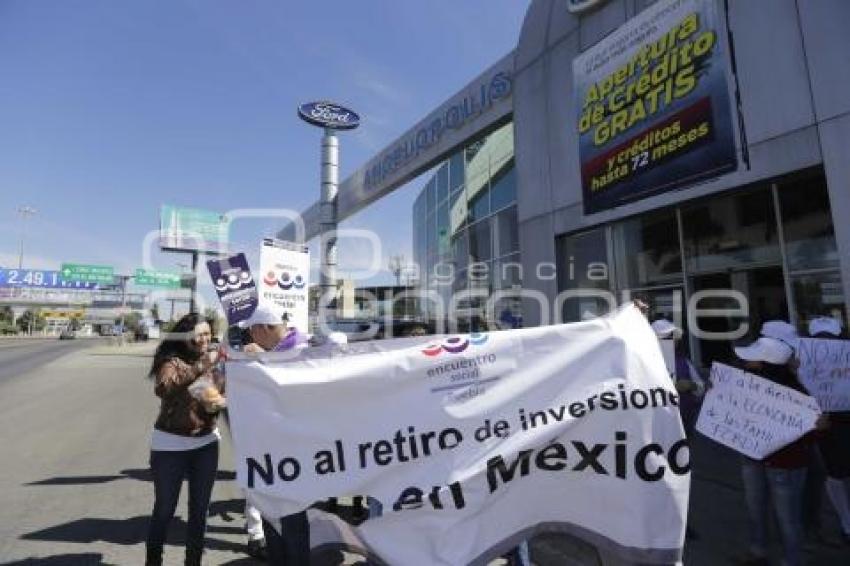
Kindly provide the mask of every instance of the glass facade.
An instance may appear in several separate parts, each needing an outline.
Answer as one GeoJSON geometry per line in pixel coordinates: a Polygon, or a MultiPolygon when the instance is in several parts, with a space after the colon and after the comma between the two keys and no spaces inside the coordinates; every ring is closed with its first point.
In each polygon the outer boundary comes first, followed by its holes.
{"type": "MultiPolygon", "coordinates": [[[[514,147],[513,124],[508,123],[487,135],[472,141],[439,165],[426,182],[413,206],[413,225],[414,259],[420,270],[420,289],[438,292],[447,310],[451,309],[457,316],[460,330],[479,329],[500,323],[487,318],[484,306],[487,297],[497,290],[519,289],[519,244],[516,208],[516,178],[514,166],[514,147]],[[452,303],[452,294],[465,291],[472,295],[452,303]]],[[[495,313],[515,326],[520,317],[518,301],[506,299],[498,302],[495,313]]],[[[423,316],[432,319],[438,315],[434,306],[423,300],[423,316]]]]}
{"type": "MultiPolygon", "coordinates": [[[[770,182],[675,206],[578,233],[562,236],[557,241],[559,291],[594,289],[642,299],[651,306],[650,318],[666,317],[687,331],[686,305],[695,292],[710,290],[735,290],[748,299],[750,332],[741,341],[752,339],[765,320],[789,319],[804,332],[810,319],[826,314],[844,320],[845,305],[825,177],[822,169],[814,169],[770,182]]],[[[564,322],[605,314],[610,303],[597,297],[569,296],[561,309],[564,322]]],[[[729,341],[699,340],[691,336],[687,345],[693,358],[704,366],[715,360],[726,360],[733,357],[729,341]]],[[[738,329],[742,319],[733,316],[701,317],[700,328],[711,333],[738,329]]],[[[735,309],[738,305],[733,299],[713,297],[699,302],[699,309],[735,309]]]]}

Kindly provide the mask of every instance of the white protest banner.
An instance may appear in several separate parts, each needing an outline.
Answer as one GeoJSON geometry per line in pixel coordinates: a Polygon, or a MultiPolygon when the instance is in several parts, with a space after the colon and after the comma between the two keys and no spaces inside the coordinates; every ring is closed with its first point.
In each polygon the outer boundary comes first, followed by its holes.
{"type": "Polygon", "coordinates": [[[712,388],[706,393],[696,427],[698,431],[712,439],[754,459],[760,460],[798,439],[813,428],[820,413],[816,400],[812,397],[745,371],[715,362],[711,369],[712,388]]]}
{"type": "Polygon", "coordinates": [[[290,326],[306,333],[308,329],[309,253],[305,246],[272,239],[265,239],[262,244],[260,258],[261,280],[259,298],[259,304],[268,306],[274,311],[282,315],[287,315],[290,326]]]}
{"type": "Polygon", "coordinates": [[[800,364],[798,372],[801,382],[812,395],[816,398],[821,409],[825,412],[850,410],[850,341],[845,340],[801,338],[797,346],[797,354],[800,364]]]}
{"type": "MultiPolygon", "coordinates": [[[[423,565],[485,564],[535,532],[552,531],[575,535],[629,563],[668,564],[681,560],[690,480],[690,455],[677,408],[678,398],[664,365],[658,343],[645,318],[632,306],[613,316],[573,324],[447,337],[414,338],[349,345],[347,352],[318,356],[309,349],[287,363],[272,362],[273,353],[256,362],[228,362],[228,397],[238,481],[267,518],[285,516],[332,496],[366,495],[380,504],[381,514],[349,528],[345,537],[348,545],[365,549],[376,563],[423,565]]],[[[330,516],[310,509],[311,521],[321,522],[330,516]]]]}

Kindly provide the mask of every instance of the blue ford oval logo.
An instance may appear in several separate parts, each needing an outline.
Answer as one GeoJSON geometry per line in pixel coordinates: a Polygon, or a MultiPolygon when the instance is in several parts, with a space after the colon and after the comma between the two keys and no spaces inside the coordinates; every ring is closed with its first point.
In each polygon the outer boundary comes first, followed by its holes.
{"type": "Polygon", "coordinates": [[[360,118],[358,114],[351,110],[339,105],[325,101],[307,103],[300,105],[298,109],[299,116],[308,123],[325,128],[346,130],[356,128],[360,122],[360,118]]]}

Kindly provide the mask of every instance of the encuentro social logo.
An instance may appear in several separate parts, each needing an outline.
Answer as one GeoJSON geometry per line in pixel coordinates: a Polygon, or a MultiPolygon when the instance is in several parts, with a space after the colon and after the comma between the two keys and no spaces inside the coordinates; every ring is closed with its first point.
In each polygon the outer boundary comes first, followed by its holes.
{"type": "Polygon", "coordinates": [[[249,285],[253,282],[250,272],[242,270],[242,271],[223,274],[217,278],[214,283],[215,289],[219,292],[224,292],[229,290],[233,291],[249,285]]]}
{"type": "Polygon", "coordinates": [[[462,336],[450,337],[440,343],[433,343],[426,346],[421,352],[427,356],[434,357],[439,355],[444,352],[455,354],[462,353],[471,346],[480,346],[487,342],[489,336],[485,333],[473,333],[466,336],[462,336]]]}
{"type": "Polygon", "coordinates": [[[301,274],[297,274],[293,275],[286,271],[282,272],[278,278],[274,271],[268,271],[263,280],[266,285],[271,287],[278,286],[281,290],[302,289],[305,287],[305,282],[301,274]]]}

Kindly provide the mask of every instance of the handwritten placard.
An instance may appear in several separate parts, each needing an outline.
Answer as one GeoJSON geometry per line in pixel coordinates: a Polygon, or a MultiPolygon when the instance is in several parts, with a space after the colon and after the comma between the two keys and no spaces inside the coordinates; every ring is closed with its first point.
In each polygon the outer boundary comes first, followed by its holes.
{"type": "Polygon", "coordinates": [[[821,409],[825,412],[850,410],[850,341],[844,340],[801,338],[798,343],[797,354],[800,364],[798,372],[800,380],[812,396],[816,398],[821,409]]]}
{"type": "Polygon", "coordinates": [[[712,367],[710,376],[712,387],[705,396],[696,427],[702,434],[747,456],[760,460],[794,441],[813,429],[821,410],[814,398],[750,373],[716,362],[712,367]]]}

